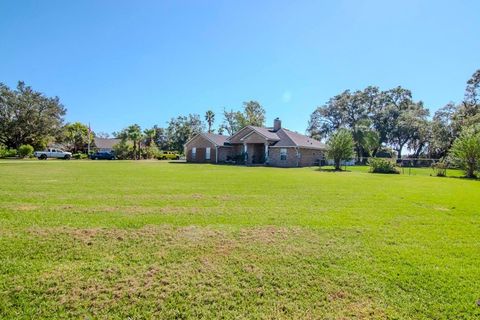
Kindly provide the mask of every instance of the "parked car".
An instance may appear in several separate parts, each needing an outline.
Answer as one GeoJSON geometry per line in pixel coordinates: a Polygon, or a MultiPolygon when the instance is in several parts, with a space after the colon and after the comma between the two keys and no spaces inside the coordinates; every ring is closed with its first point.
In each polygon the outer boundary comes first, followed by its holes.
{"type": "Polygon", "coordinates": [[[90,154],[90,159],[95,160],[115,160],[116,158],[114,153],[108,152],[97,152],[90,154]]]}
{"type": "Polygon", "coordinates": [[[162,151],[158,157],[157,158],[157,159],[162,160],[179,160],[181,155],[174,151],[162,151]]]}
{"type": "Polygon", "coordinates": [[[55,158],[68,160],[72,158],[72,153],[64,151],[60,149],[52,148],[48,148],[47,150],[34,152],[34,156],[41,160],[45,160],[48,158],[55,158]]]}

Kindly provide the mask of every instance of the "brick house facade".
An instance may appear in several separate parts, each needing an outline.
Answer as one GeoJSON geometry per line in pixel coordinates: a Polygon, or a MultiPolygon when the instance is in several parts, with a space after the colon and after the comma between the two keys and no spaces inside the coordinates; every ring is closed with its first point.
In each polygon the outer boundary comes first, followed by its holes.
{"type": "Polygon", "coordinates": [[[264,165],[278,167],[298,167],[318,165],[323,160],[326,147],[323,143],[304,135],[285,129],[281,127],[281,122],[277,117],[272,128],[249,126],[243,128],[231,136],[225,136],[209,133],[201,133],[196,135],[185,144],[185,152],[187,162],[205,163],[230,163],[252,165],[264,165]]]}

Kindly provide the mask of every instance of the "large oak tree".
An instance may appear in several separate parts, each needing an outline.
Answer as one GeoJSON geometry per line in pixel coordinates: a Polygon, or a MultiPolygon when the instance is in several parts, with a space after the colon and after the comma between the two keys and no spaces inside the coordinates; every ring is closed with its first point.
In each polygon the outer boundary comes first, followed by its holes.
{"type": "Polygon", "coordinates": [[[35,91],[24,83],[20,81],[15,90],[12,90],[4,84],[0,83],[0,142],[12,148],[17,148],[23,144],[29,144],[33,146],[37,149],[45,147],[51,141],[55,140],[61,133],[66,109],[61,103],[58,97],[47,97],[42,93],[35,91]]]}

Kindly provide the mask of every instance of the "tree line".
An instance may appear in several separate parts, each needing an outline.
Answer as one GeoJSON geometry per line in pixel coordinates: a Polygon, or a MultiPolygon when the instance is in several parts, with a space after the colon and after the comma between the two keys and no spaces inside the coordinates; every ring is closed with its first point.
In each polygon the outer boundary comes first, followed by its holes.
{"type": "MultiPolygon", "coordinates": [[[[420,101],[415,101],[410,90],[399,86],[388,90],[382,90],[374,85],[361,90],[353,91],[347,90],[331,98],[324,104],[316,108],[310,117],[306,131],[311,137],[321,140],[328,140],[341,129],[349,132],[353,140],[354,155],[359,160],[369,157],[395,154],[399,159],[407,149],[412,157],[444,158],[451,154],[452,148],[459,137],[468,133],[477,134],[480,117],[480,69],[467,80],[464,100],[457,104],[449,103],[435,112],[432,117],[428,108],[420,101]]],[[[0,83],[0,150],[31,150],[26,146],[31,146],[35,149],[41,149],[52,143],[60,143],[73,153],[86,152],[87,144],[92,144],[94,137],[109,137],[109,134],[91,131],[88,126],[79,122],[65,123],[64,119],[67,110],[58,97],[48,97],[26,85],[20,81],[14,90],[0,83]]],[[[115,150],[125,158],[137,159],[154,157],[161,150],[173,150],[181,152],[186,141],[199,132],[206,132],[231,135],[246,125],[265,126],[265,110],[258,101],[248,101],[238,110],[224,108],[221,121],[215,130],[216,113],[208,109],[203,116],[196,114],[181,115],[169,120],[165,126],[156,125],[151,128],[142,128],[136,123],[112,134],[121,141],[115,150]]]]}
{"type": "Polygon", "coordinates": [[[411,157],[444,158],[447,154],[463,130],[480,123],[480,70],[477,70],[467,82],[464,99],[460,104],[449,103],[435,112],[431,119],[429,109],[424,106],[423,101],[415,101],[410,90],[400,87],[383,91],[375,86],[370,86],[364,89],[353,92],[347,90],[331,98],[323,105],[319,107],[311,114],[307,130],[310,136],[319,139],[328,139],[332,133],[344,128],[352,133],[356,158],[360,160],[364,157],[374,157],[380,152],[395,152],[400,159],[404,150],[409,149],[411,157]]]}
{"type": "MultiPolygon", "coordinates": [[[[86,153],[89,144],[94,147],[94,137],[121,139],[115,148],[120,158],[136,159],[147,158],[152,158],[158,155],[161,149],[182,152],[184,144],[197,133],[206,132],[214,133],[215,113],[211,110],[207,110],[203,118],[198,114],[191,114],[178,116],[169,120],[166,126],[155,125],[151,128],[142,129],[138,124],[133,124],[111,135],[107,133],[91,131],[87,125],[79,122],[65,123],[65,117],[67,110],[58,97],[47,97],[42,93],[34,90],[20,81],[14,90],[4,84],[0,83],[0,157],[7,155],[27,155],[35,150],[41,150],[52,144],[60,144],[66,149],[74,153],[86,153]]],[[[257,101],[250,101],[243,104],[243,110],[223,109],[223,121],[215,131],[220,134],[231,134],[246,125],[264,126],[265,122],[265,110],[257,101]]]]}
{"type": "MultiPolygon", "coordinates": [[[[356,157],[360,161],[365,157],[374,157],[380,154],[402,158],[402,151],[406,149],[410,151],[409,157],[418,158],[432,158],[439,160],[434,167],[441,176],[450,163],[464,169],[466,177],[475,177],[480,168],[480,70],[477,70],[467,82],[464,98],[460,104],[450,103],[436,111],[430,120],[429,111],[421,101],[414,101],[410,90],[400,87],[384,91],[372,86],[353,92],[347,90],[330,99],[311,114],[307,130],[311,136],[320,139],[327,139],[327,156],[334,161],[335,169],[340,171],[340,161],[356,157]]],[[[389,161],[371,158],[369,163],[375,172],[393,173],[397,171],[389,161]]]]}

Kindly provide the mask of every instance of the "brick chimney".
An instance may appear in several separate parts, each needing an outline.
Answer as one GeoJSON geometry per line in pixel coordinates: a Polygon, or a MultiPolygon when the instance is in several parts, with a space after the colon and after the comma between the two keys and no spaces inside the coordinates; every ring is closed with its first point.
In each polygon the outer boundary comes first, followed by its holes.
{"type": "Polygon", "coordinates": [[[273,131],[275,131],[275,132],[281,129],[281,121],[278,117],[274,119],[273,131]]]}

